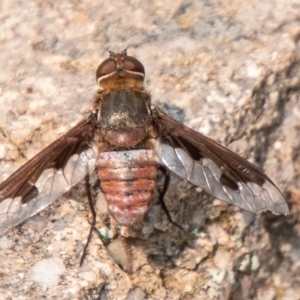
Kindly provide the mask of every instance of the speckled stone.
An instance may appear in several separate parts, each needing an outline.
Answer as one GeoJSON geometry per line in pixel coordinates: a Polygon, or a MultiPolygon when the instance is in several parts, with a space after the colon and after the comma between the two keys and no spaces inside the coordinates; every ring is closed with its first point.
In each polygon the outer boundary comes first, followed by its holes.
{"type": "MultiPolygon", "coordinates": [[[[296,299],[300,295],[299,278],[299,219],[300,199],[299,86],[299,37],[300,33],[299,0],[285,1],[167,1],[34,1],[1,1],[0,8],[1,31],[0,36],[0,149],[1,181],[42,149],[88,115],[96,88],[95,71],[99,63],[108,56],[106,49],[118,51],[128,47],[128,53],[142,61],[146,70],[146,87],[151,91],[153,104],[162,106],[168,113],[192,128],[210,136],[263,168],[286,196],[291,209],[291,216],[277,217],[272,215],[254,216],[214,199],[184,183],[175,180],[165,198],[173,219],[184,228],[183,232],[169,222],[156,197],[144,231],[126,233],[133,265],[131,274],[124,272],[110,255],[99,238],[94,234],[83,267],[78,266],[88,233],[90,218],[83,183],[37,216],[10,230],[0,237],[0,299],[129,299],[222,299],[296,299]],[[38,264],[53,261],[59,262],[59,272],[54,268],[46,268],[54,286],[50,287],[32,277],[31,272],[38,264]],[[247,273],[240,274],[239,267],[242,258],[249,254],[250,264],[247,273]],[[76,210],[69,204],[70,199],[82,204],[86,210],[76,210]],[[251,269],[251,264],[259,262],[255,269],[251,269]]],[[[105,224],[105,206],[99,213],[105,224]]],[[[114,221],[110,220],[113,232],[117,232],[114,221]]]]}

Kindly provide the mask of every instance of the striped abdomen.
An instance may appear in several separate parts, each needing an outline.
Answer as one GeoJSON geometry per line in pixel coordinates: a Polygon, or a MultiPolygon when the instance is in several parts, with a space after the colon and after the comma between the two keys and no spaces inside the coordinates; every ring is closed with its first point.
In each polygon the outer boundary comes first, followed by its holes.
{"type": "Polygon", "coordinates": [[[97,164],[98,171],[101,187],[105,195],[109,211],[120,225],[131,226],[142,221],[149,208],[150,202],[156,185],[157,171],[157,158],[152,150],[131,150],[127,151],[120,151],[104,152],[99,154],[97,164]]]}

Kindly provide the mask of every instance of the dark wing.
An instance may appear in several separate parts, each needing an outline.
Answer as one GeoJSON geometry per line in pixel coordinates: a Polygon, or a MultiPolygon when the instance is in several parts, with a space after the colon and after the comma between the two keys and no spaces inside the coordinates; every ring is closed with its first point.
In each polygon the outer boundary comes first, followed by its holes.
{"type": "Polygon", "coordinates": [[[0,233],[4,232],[8,229],[20,223],[38,212],[42,210],[60,196],[66,192],[88,174],[95,164],[98,152],[98,149],[93,139],[95,128],[93,117],[81,122],[68,132],[50,145],[20,168],[7,179],[0,184],[0,233]]]}
{"type": "Polygon", "coordinates": [[[195,185],[200,187],[213,196],[251,212],[257,213],[269,210],[276,214],[288,214],[289,210],[286,202],[282,194],[271,180],[255,166],[236,154],[201,134],[191,129],[176,121],[156,108],[153,111],[154,117],[158,131],[159,137],[156,143],[156,151],[162,162],[166,167],[179,176],[186,179],[195,185]]]}

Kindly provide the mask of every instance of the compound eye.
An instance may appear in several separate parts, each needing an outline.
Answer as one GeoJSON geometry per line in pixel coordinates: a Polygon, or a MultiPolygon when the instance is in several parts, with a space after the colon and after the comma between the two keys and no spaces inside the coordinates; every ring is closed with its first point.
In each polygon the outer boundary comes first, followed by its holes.
{"type": "Polygon", "coordinates": [[[99,78],[100,78],[111,73],[115,72],[116,70],[116,64],[114,60],[115,59],[109,58],[105,60],[98,66],[96,73],[96,79],[98,82],[99,78]]]}
{"type": "Polygon", "coordinates": [[[126,71],[130,71],[140,73],[144,75],[145,75],[145,72],[144,67],[140,61],[135,58],[130,56],[126,56],[124,59],[124,68],[126,71]]]}

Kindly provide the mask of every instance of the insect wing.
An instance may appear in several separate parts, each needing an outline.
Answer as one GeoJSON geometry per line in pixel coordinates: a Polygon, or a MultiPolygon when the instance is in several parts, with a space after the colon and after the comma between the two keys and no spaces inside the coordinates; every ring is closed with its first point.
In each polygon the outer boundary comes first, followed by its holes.
{"type": "Polygon", "coordinates": [[[158,109],[154,109],[156,124],[159,134],[156,144],[156,151],[162,162],[166,167],[179,176],[200,187],[213,196],[251,212],[257,213],[269,210],[276,214],[288,214],[289,210],[286,202],[282,194],[271,180],[255,166],[238,155],[201,134],[185,126],[163,113],[158,109]]]}
{"type": "Polygon", "coordinates": [[[98,153],[97,145],[93,142],[94,126],[91,118],[81,122],[68,132],[50,145],[20,168],[7,179],[0,184],[0,233],[4,232],[8,229],[20,223],[38,212],[42,210],[80,181],[94,167],[98,153]]]}

